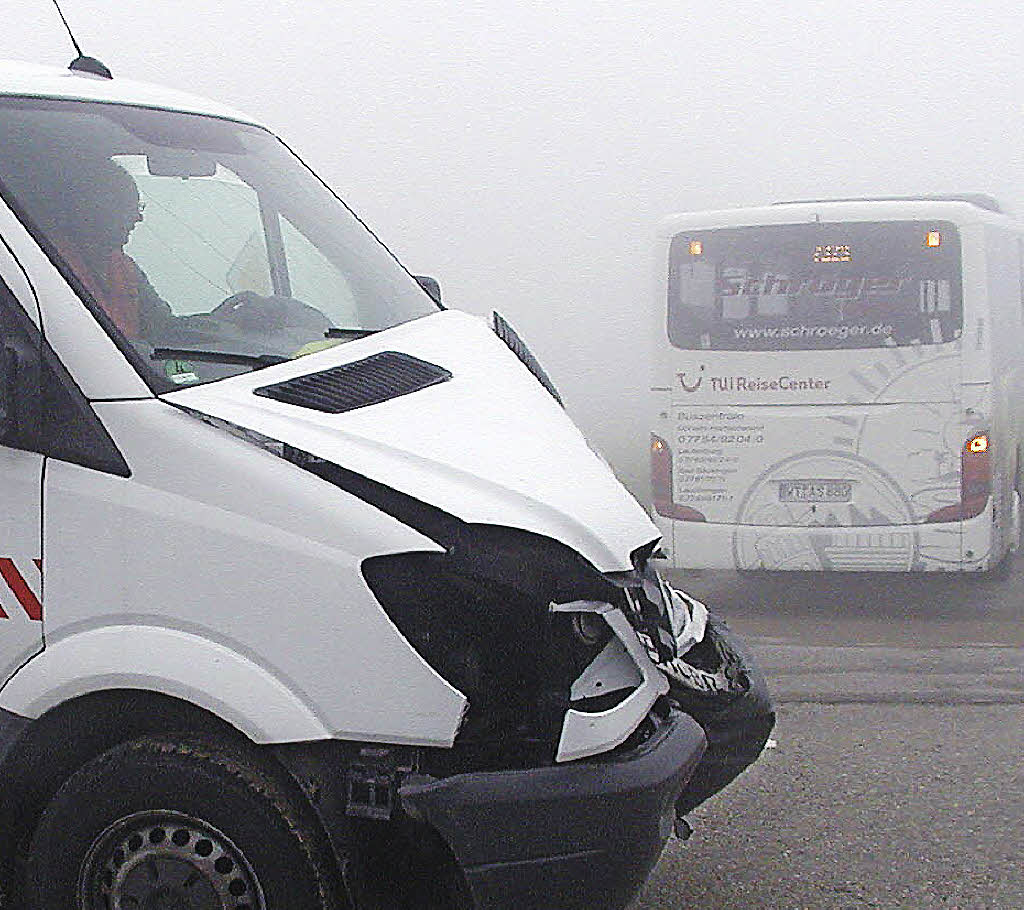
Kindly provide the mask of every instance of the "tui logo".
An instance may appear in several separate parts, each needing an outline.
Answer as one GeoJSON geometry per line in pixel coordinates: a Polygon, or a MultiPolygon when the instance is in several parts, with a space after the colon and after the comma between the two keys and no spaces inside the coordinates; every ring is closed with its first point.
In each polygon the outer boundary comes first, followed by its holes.
{"type": "Polygon", "coordinates": [[[695,382],[688,382],[684,371],[676,374],[684,391],[691,393],[695,392],[701,387],[705,365],[701,364],[699,369],[699,373],[695,382]]]}

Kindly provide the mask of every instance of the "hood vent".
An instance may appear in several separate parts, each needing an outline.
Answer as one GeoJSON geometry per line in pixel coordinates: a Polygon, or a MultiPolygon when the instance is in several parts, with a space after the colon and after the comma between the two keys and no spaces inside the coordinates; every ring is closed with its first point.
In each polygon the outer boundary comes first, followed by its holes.
{"type": "Polygon", "coordinates": [[[327,413],[336,414],[380,403],[452,379],[452,374],[446,369],[403,353],[385,351],[357,361],[253,390],[255,394],[286,403],[327,413]]]}
{"type": "Polygon", "coordinates": [[[564,404],[555,386],[538,361],[518,334],[506,320],[496,311],[492,313],[494,331],[498,336],[530,371],[563,408],[564,404]]]}

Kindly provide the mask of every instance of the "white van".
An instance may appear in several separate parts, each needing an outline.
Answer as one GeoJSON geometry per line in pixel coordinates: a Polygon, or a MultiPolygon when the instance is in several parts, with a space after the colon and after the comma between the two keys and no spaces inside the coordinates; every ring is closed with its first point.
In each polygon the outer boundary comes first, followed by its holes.
{"type": "Polygon", "coordinates": [[[656,518],[675,566],[683,567],[831,571],[985,571],[1001,565],[1019,545],[1022,370],[1024,363],[1024,226],[1002,213],[988,196],[813,201],[676,216],[664,222],[657,241],[651,477],[656,518]]]}
{"type": "Polygon", "coordinates": [[[272,134],[240,113],[159,88],[13,64],[0,69],[0,578],[0,879],[35,910],[187,907],[193,910],[324,910],[331,907],[623,907],[644,879],[678,818],[754,760],[773,723],[762,680],[699,603],[663,584],[649,561],[660,533],[586,442],[541,380],[547,380],[511,327],[443,309],[435,281],[414,279],[340,201],[272,134]]]}

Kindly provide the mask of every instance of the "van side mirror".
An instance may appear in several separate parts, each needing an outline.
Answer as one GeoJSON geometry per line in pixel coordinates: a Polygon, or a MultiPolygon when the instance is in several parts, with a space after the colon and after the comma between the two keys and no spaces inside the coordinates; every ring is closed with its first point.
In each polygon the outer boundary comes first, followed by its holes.
{"type": "Polygon", "coordinates": [[[413,277],[432,299],[438,304],[442,304],[442,297],[440,285],[437,279],[431,276],[417,275],[413,277]]]}

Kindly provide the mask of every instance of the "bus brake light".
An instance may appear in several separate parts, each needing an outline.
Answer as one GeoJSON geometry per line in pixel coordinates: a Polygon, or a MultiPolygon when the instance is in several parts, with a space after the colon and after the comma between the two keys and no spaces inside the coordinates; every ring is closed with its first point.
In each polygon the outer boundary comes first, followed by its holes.
{"type": "Polygon", "coordinates": [[[960,502],[939,509],[929,514],[925,521],[929,523],[955,521],[973,518],[980,514],[988,504],[992,488],[992,477],[991,454],[988,435],[984,432],[974,434],[966,440],[961,451],[961,497],[960,502]]]}

